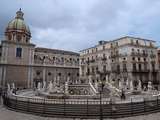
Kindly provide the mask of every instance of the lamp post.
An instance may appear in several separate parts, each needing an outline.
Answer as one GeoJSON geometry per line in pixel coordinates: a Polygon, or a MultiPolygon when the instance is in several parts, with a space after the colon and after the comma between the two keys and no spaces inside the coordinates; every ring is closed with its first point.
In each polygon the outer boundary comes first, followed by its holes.
{"type": "Polygon", "coordinates": [[[103,79],[102,81],[101,73],[100,75],[100,90],[99,88],[100,94],[100,120],[103,120],[103,115],[102,102],[102,97],[103,89],[105,85],[103,79]]]}

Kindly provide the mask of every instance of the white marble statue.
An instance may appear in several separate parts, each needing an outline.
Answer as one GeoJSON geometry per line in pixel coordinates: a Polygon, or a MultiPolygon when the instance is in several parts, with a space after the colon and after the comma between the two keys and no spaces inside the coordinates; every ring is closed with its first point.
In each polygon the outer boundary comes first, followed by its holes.
{"type": "Polygon", "coordinates": [[[7,93],[11,93],[11,89],[10,84],[7,84],[7,93]]]}
{"type": "Polygon", "coordinates": [[[15,85],[16,84],[12,83],[12,89],[15,89],[15,85]]]}
{"type": "Polygon", "coordinates": [[[150,81],[149,80],[148,84],[147,88],[148,86],[148,92],[151,92],[152,90],[152,82],[150,81]]]}
{"type": "Polygon", "coordinates": [[[122,89],[123,88],[121,80],[119,80],[119,89],[122,89]]]}
{"type": "Polygon", "coordinates": [[[95,89],[98,90],[98,82],[96,80],[95,85],[95,89]]]}
{"type": "Polygon", "coordinates": [[[67,79],[67,82],[70,83],[70,77],[68,75],[67,79]]]}
{"type": "Polygon", "coordinates": [[[134,81],[130,80],[130,91],[133,91],[134,90],[133,86],[133,82],[134,81]]]}
{"type": "Polygon", "coordinates": [[[38,84],[37,88],[40,92],[41,88],[41,83],[39,81],[38,84]]]}
{"type": "Polygon", "coordinates": [[[90,74],[88,78],[90,83],[92,83],[92,78],[90,74]]]}
{"type": "Polygon", "coordinates": [[[140,81],[139,79],[138,84],[138,90],[141,91],[142,89],[141,79],[140,81]]]}
{"type": "Polygon", "coordinates": [[[48,86],[48,90],[49,92],[53,92],[53,85],[52,81],[50,81],[48,86]]]}
{"type": "Polygon", "coordinates": [[[65,94],[66,94],[70,93],[68,91],[68,82],[65,82],[65,94]]]}
{"type": "Polygon", "coordinates": [[[46,81],[43,81],[43,91],[45,91],[46,87],[46,81]]]}

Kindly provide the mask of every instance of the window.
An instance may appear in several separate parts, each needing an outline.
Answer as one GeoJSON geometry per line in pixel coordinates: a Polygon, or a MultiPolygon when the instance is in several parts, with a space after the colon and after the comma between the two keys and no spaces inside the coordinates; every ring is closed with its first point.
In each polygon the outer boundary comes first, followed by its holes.
{"type": "Polygon", "coordinates": [[[36,75],[40,75],[40,71],[36,71],[36,75]]]}
{"type": "Polygon", "coordinates": [[[58,73],[58,76],[61,76],[61,73],[58,73]]]}
{"type": "Polygon", "coordinates": [[[116,46],[118,46],[118,42],[116,42],[116,46]]]}
{"type": "Polygon", "coordinates": [[[79,73],[77,73],[77,77],[79,77],[79,73]]]}
{"type": "Polygon", "coordinates": [[[132,59],[134,62],[135,58],[135,57],[133,57],[132,59]]]}
{"type": "Polygon", "coordinates": [[[16,51],[16,57],[17,57],[21,58],[22,56],[22,48],[17,48],[16,51]]]}
{"type": "Polygon", "coordinates": [[[103,65],[103,72],[107,71],[106,70],[106,65],[103,65]]]}
{"type": "Polygon", "coordinates": [[[68,73],[68,76],[72,75],[70,74],[72,73],[68,73]]]}
{"type": "Polygon", "coordinates": [[[120,72],[120,65],[117,65],[117,71],[120,72]]]}
{"type": "Polygon", "coordinates": [[[144,64],[144,70],[147,70],[147,64],[144,64]]]}
{"type": "Polygon", "coordinates": [[[10,33],[8,36],[9,41],[10,40],[12,39],[12,35],[10,33]]]}
{"type": "Polygon", "coordinates": [[[136,70],[136,63],[133,63],[133,70],[136,70]]]}
{"type": "Polygon", "coordinates": [[[105,50],[105,46],[103,46],[103,50],[105,50]]]}
{"type": "Polygon", "coordinates": [[[155,68],[155,63],[152,63],[152,69],[154,72],[155,68]]]}
{"type": "Polygon", "coordinates": [[[22,35],[17,35],[17,41],[20,42],[22,37],[20,36],[22,35]]]}
{"type": "Polygon", "coordinates": [[[139,43],[139,41],[137,39],[136,42],[137,46],[139,43]]]}
{"type": "Polygon", "coordinates": [[[137,65],[139,66],[139,69],[141,72],[142,68],[141,64],[137,65]]]}
{"type": "Polygon", "coordinates": [[[94,50],[92,48],[92,53],[94,53],[94,50]]]}
{"type": "Polygon", "coordinates": [[[111,45],[110,43],[112,49],[113,45],[111,42],[111,45]]]}
{"type": "Polygon", "coordinates": [[[51,72],[48,72],[48,76],[51,76],[51,72]]]}
{"type": "Polygon", "coordinates": [[[125,64],[123,64],[123,71],[127,71],[127,65],[125,64]]]}
{"type": "Polygon", "coordinates": [[[107,57],[105,56],[107,55],[103,54],[103,58],[107,57]]]}

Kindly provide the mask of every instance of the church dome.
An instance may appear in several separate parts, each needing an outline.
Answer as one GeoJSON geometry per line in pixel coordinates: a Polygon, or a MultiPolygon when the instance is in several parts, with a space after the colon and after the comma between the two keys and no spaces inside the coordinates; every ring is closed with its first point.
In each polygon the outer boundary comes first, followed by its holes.
{"type": "Polygon", "coordinates": [[[24,14],[21,10],[21,9],[15,13],[17,14],[15,18],[16,19],[11,20],[8,24],[5,31],[5,37],[8,42],[9,39],[9,41],[21,43],[30,43],[31,33],[28,25],[26,24],[25,24],[23,16],[24,14]]]}
{"type": "Polygon", "coordinates": [[[20,8],[19,12],[18,10],[16,14],[18,15],[14,18],[16,19],[11,20],[8,24],[7,29],[6,27],[6,32],[21,32],[26,34],[30,36],[31,36],[30,30],[28,25],[24,22],[23,14],[24,16],[24,14],[21,10],[20,8]]]}

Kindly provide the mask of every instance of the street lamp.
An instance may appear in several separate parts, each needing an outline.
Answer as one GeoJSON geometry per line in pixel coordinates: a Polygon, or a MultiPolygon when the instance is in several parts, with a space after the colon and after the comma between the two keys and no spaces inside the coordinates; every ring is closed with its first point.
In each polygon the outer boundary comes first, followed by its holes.
{"type": "Polygon", "coordinates": [[[101,81],[100,79],[100,90],[99,88],[100,96],[100,120],[103,120],[103,115],[102,102],[102,97],[103,89],[105,85],[104,81],[101,79],[101,78],[100,76],[101,81]]]}

